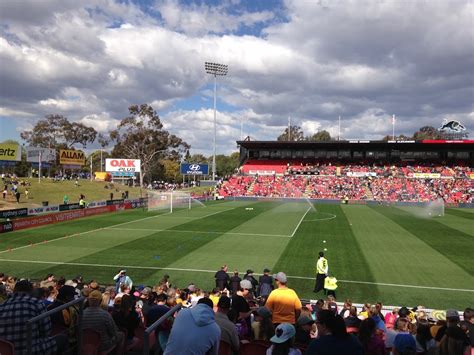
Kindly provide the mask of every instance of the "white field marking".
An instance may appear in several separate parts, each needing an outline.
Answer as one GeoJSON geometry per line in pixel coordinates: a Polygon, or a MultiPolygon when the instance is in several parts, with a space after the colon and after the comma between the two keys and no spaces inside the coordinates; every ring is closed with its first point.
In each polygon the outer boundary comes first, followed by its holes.
{"type": "MultiPolygon", "coordinates": [[[[142,218],[131,221],[121,223],[107,227],[98,228],[88,231],[67,235],[66,236],[50,240],[48,240],[48,244],[49,243],[57,241],[76,236],[78,236],[107,229],[111,227],[116,227],[132,223],[139,221],[142,221],[147,219],[156,218],[170,214],[170,212],[166,213],[142,218]]],[[[25,245],[18,247],[0,251],[0,255],[1,254],[18,250],[30,247],[32,245],[25,245]]],[[[218,213],[224,212],[229,210],[236,209],[234,208],[224,210],[220,211],[210,214],[199,217],[197,218],[203,218],[214,215],[218,213]]],[[[41,244],[41,242],[38,242],[34,244],[41,244]]]]}
{"type": "MultiPolygon", "coordinates": [[[[194,269],[186,268],[169,268],[165,267],[143,266],[127,265],[119,264],[121,265],[103,264],[82,263],[68,262],[44,261],[34,261],[10,259],[0,259],[0,262],[8,262],[29,263],[38,264],[61,265],[83,266],[90,267],[99,267],[114,268],[118,269],[122,268],[133,269],[162,270],[192,272],[215,273],[215,270],[194,269]]],[[[474,293],[474,289],[446,288],[442,287],[422,286],[401,284],[383,283],[349,280],[338,280],[338,282],[360,284],[367,284],[381,286],[399,287],[406,288],[424,289],[448,291],[465,292],[470,292],[474,293]]],[[[293,276],[287,275],[288,278],[295,279],[314,280],[314,277],[309,277],[293,276]]],[[[255,273],[255,275],[263,275],[261,274],[255,273]]]]}
{"type": "Polygon", "coordinates": [[[122,230],[139,231],[162,232],[178,232],[187,233],[210,234],[220,234],[224,235],[227,234],[234,235],[255,236],[276,237],[287,238],[292,237],[287,235],[271,234],[246,233],[238,232],[229,232],[207,231],[196,231],[190,230],[168,229],[156,229],[134,228],[116,228],[106,227],[103,229],[114,230],[122,230]]]}
{"type": "Polygon", "coordinates": [[[293,232],[290,236],[290,237],[294,237],[295,234],[301,224],[309,211],[313,208],[312,207],[311,205],[306,211],[295,228],[293,232]]]}
{"type": "Polygon", "coordinates": [[[322,213],[330,216],[331,217],[321,218],[311,219],[303,221],[304,222],[320,221],[329,220],[335,219],[337,216],[335,214],[320,212],[317,213],[322,213]]]}

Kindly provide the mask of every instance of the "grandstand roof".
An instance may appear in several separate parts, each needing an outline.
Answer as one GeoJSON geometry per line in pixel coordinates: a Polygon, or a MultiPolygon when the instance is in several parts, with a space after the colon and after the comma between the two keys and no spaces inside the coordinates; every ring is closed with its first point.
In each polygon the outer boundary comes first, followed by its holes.
{"type": "Polygon", "coordinates": [[[460,148],[465,151],[467,146],[469,150],[474,150],[474,140],[447,140],[397,141],[365,140],[352,140],[330,141],[322,142],[300,141],[258,141],[245,140],[241,141],[236,141],[238,145],[247,149],[254,148],[278,148],[297,149],[332,148],[330,147],[339,148],[349,147],[353,148],[356,144],[365,148],[392,148],[405,146],[414,147],[419,147],[425,150],[452,149],[457,150],[460,148]]]}

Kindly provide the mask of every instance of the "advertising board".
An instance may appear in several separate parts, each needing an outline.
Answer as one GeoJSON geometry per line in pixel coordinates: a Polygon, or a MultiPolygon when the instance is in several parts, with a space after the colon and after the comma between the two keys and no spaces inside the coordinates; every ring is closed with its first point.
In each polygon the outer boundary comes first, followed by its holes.
{"type": "Polygon", "coordinates": [[[0,211],[0,218],[6,219],[9,218],[13,218],[24,217],[28,215],[28,209],[26,208],[22,208],[20,209],[4,210],[0,211]]]}
{"type": "Polygon", "coordinates": [[[61,149],[59,152],[60,156],[60,164],[65,165],[79,165],[81,166],[85,164],[85,156],[83,152],[79,150],[65,150],[61,149]]]}
{"type": "Polygon", "coordinates": [[[200,164],[182,163],[180,166],[180,173],[183,175],[208,175],[209,173],[209,165],[207,164],[200,164]]]}
{"type": "Polygon", "coordinates": [[[52,162],[56,160],[56,152],[54,149],[44,148],[30,147],[26,147],[26,154],[27,162],[38,163],[41,156],[41,161],[44,162],[52,162]]]}
{"type": "Polygon", "coordinates": [[[19,144],[1,143],[0,146],[0,161],[21,161],[21,149],[19,144]]]}
{"type": "Polygon", "coordinates": [[[107,158],[106,161],[106,172],[109,172],[113,177],[122,176],[134,176],[135,174],[140,172],[141,164],[141,159],[133,159],[111,158],[107,158]]]}

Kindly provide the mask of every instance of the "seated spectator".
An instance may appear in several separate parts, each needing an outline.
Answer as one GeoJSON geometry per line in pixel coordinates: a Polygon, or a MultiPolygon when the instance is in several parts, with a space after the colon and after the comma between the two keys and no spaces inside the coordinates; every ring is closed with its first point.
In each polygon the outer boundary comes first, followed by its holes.
{"type": "MultiPolygon", "coordinates": [[[[0,338],[8,341],[14,344],[16,354],[27,354],[27,321],[46,312],[45,306],[35,298],[32,297],[33,287],[31,283],[27,280],[21,280],[15,284],[13,292],[4,303],[0,304],[0,338]]],[[[54,354],[63,352],[67,346],[67,336],[62,334],[50,337],[52,326],[50,318],[47,317],[36,323],[36,326],[32,327],[32,345],[31,349],[33,354],[54,354]]]]}
{"type": "Polygon", "coordinates": [[[416,342],[417,352],[421,353],[430,351],[436,347],[436,343],[430,331],[430,324],[426,321],[420,321],[420,319],[417,323],[416,336],[416,342]]]}
{"type": "Polygon", "coordinates": [[[270,341],[270,338],[274,336],[274,327],[272,321],[271,313],[269,309],[263,306],[262,306],[253,312],[254,316],[254,320],[251,325],[251,326],[255,340],[261,340],[270,341]]]}
{"type": "MultiPolygon", "coordinates": [[[[168,297],[166,294],[163,293],[156,296],[155,301],[157,303],[148,308],[148,312],[144,315],[146,319],[147,327],[153,324],[171,309],[166,305],[168,297]]],[[[171,317],[158,326],[156,331],[161,349],[165,351],[168,340],[172,326],[172,319],[171,317]]]]}
{"type": "MultiPolygon", "coordinates": [[[[62,328],[68,330],[69,345],[71,348],[75,346],[77,341],[76,335],[78,315],[78,307],[76,304],[75,306],[71,306],[65,309],[60,312],[51,315],[51,319],[53,326],[60,329],[62,328]]],[[[66,285],[59,289],[57,299],[46,308],[49,310],[53,309],[74,300],[76,293],[74,287],[66,285]]]]}
{"type": "Polygon", "coordinates": [[[339,316],[328,310],[323,310],[318,313],[318,318],[316,322],[318,331],[318,335],[316,339],[312,340],[306,351],[306,355],[331,355],[335,354],[342,355],[363,355],[363,349],[359,341],[354,337],[348,334],[343,319],[339,316]]]}
{"type": "Polygon", "coordinates": [[[348,317],[350,313],[350,309],[352,305],[352,301],[350,299],[346,299],[343,305],[343,307],[341,311],[339,313],[340,316],[344,318],[344,319],[348,317]]]}
{"type": "Polygon", "coordinates": [[[466,308],[463,314],[463,318],[465,322],[468,322],[468,331],[470,338],[471,347],[474,347],[474,309],[467,307],[469,308],[466,308]]]}
{"type": "Polygon", "coordinates": [[[104,351],[112,348],[116,349],[115,353],[119,353],[123,346],[124,340],[124,333],[119,331],[111,315],[100,307],[102,300],[102,296],[101,292],[97,290],[93,290],[88,296],[88,307],[84,310],[82,322],[83,329],[91,329],[100,333],[100,338],[101,342],[98,351],[104,351]]]}
{"type": "Polygon", "coordinates": [[[120,329],[127,329],[127,338],[126,340],[128,344],[133,343],[135,335],[135,331],[140,324],[140,320],[139,316],[135,310],[133,302],[131,296],[127,295],[123,295],[119,300],[118,308],[114,309],[112,316],[116,325],[120,329]]]}
{"type": "Polygon", "coordinates": [[[344,319],[345,323],[347,328],[359,328],[361,321],[357,316],[357,309],[355,306],[351,306],[349,310],[349,316],[344,319]]]}
{"type": "MultiPolygon", "coordinates": [[[[395,337],[393,349],[393,354],[396,355],[416,355],[416,342],[412,335],[410,334],[399,334],[395,337]]],[[[454,355],[452,352],[450,355],[454,355]]]]}
{"type": "Polygon", "coordinates": [[[275,335],[270,339],[272,344],[265,354],[270,355],[277,354],[286,355],[301,355],[301,351],[293,346],[294,344],[294,337],[296,333],[295,327],[291,324],[287,323],[281,323],[276,327],[275,331],[275,335]]]}
{"type": "Polygon", "coordinates": [[[239,349],[239,338],[237,330],[234,323],[229,319],[228,315],[231,305],[231,301],[229,297],[225,296],[221,296],[218,302],[217,307],[217,311],[215,314],[215,320],[217,324],[221,330],[221,336],[220,340],[226,342],[231,346],[231,350],[235,353],[237,353],[239,349]]]}
{"type": "Polygon", "coordinates": [[[248,335],[250,327],[250,317],[252,310],[249,305],[246,299],[251,291],[252,285],[249,280],[242,280],[240,283],[240,290],[235,294],[232,297],[231,309],[236,311],[238,315],[237,323],[241,323],[241,332],[244,336],[248,335]]]}
{"type": "Polygon", "coordinates": [[[460,319],[459,314],[456,310],[452,309],[448,309],[446,312],[446,319],[447,323],[445,327],[440,328],[436,336],[436,340],[439,341],[439,355],[463,355],[466,348],[470,346],[470,342],[468,337],[464,331],[459,327],[460,319]]]}
{"type": "MultiPolygon", "coordinates": [[[[391,330],[387,330],[385,340],[385,344],[386,348],[391,348],[394,346],[394,342],[395,338],[398,334],[410,334],[409,329],[409,322],[407,318],[405,317],[399,317],[396,322],[395,324],[395,328],[391,330]]],[[[403,311],[402,314],[404,314],[403,311]]],[[[400,310],[399,313],[400,315],[400,310]]]]}
{"type": "Polygon", "coordinates": [[[395,322],[398,316],[398,308],[393,308],[393,310],[385,315],[385,324],[387,329],[393,329],[395,324],[395,322]]]}
{"type": "Polygon", "coordinates": [[[376,334],[376,321],[372,318],[367,318],[361,322],[359,329],[358,337],[363,347],[365,354],[376,355],[386,355],[386,350],[385,345],[383,339],[376,334]]]}
{"type": "Polygon", "coordinates": [[[295,343],[307,346],[310,343],[314,336],[313,327],[314,321],[310,318],[307,316],[301,316],[298,320],[296,324],[296,328],[295,343]]]}
{"type": "Polygon", "coordinates": [[[217,355],[218,353],[221,331],[215,320],[215,316],[212,309],[213,305],[209,298],[201,298],[195,307],[181,310],[178,314],[174,322],[169,338],[164,355],[187,354],[200,354],[217,355]]]}

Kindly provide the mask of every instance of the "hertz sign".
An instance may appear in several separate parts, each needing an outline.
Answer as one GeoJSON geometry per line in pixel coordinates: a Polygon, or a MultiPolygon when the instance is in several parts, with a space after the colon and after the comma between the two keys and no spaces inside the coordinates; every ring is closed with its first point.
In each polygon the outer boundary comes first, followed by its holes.
{"type": "Polygon", "coordinates": [[[81,165],[81,166],[85,164],[85,156],[83,152],[82,151],[72,150],[60,150],[60,164],[67,165],[81,165]]]}
{"type": "Polygon", "coordinates": [[[10,161],[21,161],[21,150],[19,145],[17,144],[9,144],[3,143],[5,144],[0,144],[0,162],[1,160],[10,161]]]}

